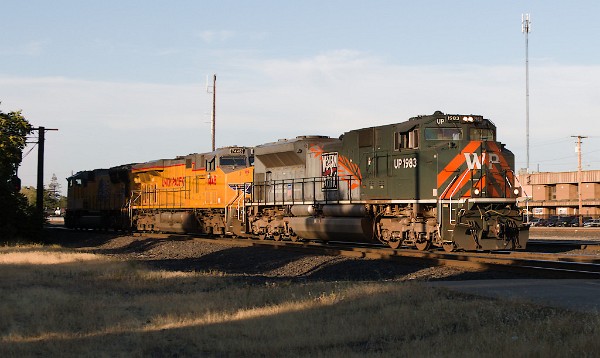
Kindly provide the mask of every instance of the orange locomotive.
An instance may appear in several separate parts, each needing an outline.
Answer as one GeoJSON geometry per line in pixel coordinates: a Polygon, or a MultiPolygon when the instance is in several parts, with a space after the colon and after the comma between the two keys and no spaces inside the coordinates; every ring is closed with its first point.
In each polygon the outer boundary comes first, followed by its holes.
{"type": "Polygon", "coordinates": [[[223,235],[227,232],[240,233],[240,220],[232,220],[242,217],[245,202],[249,197],[250,188],[248,183],[252,182],[253,173],[251,149],[243,147],[225,147],[209,153],[192,154],[171,159],[165,159],[133,165],[131,173],[132,179],[132,195],[128,208],[133,228],[142,231],[188,232],[223,235]]]}
{"type": "Polygon", "coordinates": [[[101,229],[112,229],[210,234],[221,235],[227,232],[242,234],[243,217],[245,201],[249,200],[253,175],[253,152],[250,148],[233,146],[218,149],[212,152],[191,154],[173,159],[165,159],[110,168],[80,172],[67,179],[69,184],[68,197],[65,225],[70,228],[101,229]]]}

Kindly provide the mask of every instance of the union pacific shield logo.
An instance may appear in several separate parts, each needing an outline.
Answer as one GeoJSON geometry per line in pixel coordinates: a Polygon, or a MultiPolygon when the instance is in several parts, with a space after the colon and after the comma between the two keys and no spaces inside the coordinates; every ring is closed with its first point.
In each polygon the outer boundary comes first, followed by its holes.
{"type": "Polygon", "coordinates": [[[486,197],[511,197],[511,187],[514,182],[514,174],[508,161],[503,154],[497,143],[493,142],[471,141],[439,171],[437,178],[438,193],[441,193],[438,199],[455,199],[472,197],[475,189],[480,193],[484,193],[486,197]]]}

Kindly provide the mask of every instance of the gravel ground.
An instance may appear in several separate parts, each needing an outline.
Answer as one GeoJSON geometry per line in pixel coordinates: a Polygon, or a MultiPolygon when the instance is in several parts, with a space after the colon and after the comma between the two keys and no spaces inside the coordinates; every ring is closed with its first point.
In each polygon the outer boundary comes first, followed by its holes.
{"type": "Polygon", "coordinates": [[[405,281],[460,280],[510,278],[516,278],[516,273],[480,270],[442,266],[437,266],[421,261],[408,260],[404,263],[380,260],[323,255],[260,247],[245,247],[183,237],[155,238],[138,234],[131,236],[106,233],[72,231],[56,228],[46,230],[46,243],[109,256],[119,259],[138,263],[157,270],[208,272],[238,278],[246,282],[259,284],[278,280],[297,281],[371,281],[378,280],[405,281]]]}

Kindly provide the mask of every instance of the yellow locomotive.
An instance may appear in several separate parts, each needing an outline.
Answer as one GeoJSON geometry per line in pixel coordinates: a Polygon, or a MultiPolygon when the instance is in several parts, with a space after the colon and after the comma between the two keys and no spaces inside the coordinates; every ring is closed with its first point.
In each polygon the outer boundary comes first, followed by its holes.
{"type": "Polygon", "coordinates": [[[68,183],[67,208],[65,215],[65,226],[69,228],[84,229],[128,229],[130,224],[128,217],[124,215],[123,210],[126,206],[130,193],[130,177],[131,165],[122,165],[108,169],[98,169],[79,172],[66,179],[68,183]]]}
{"type": "Polygon", "coordinates": [[[252,149],[234,146],[221,148],[209,153],[197,153],[170,159],[157,160],[133,165],[131,170],[132,184],[131,198],[127,206],[132,223],[132,227],[140,231],[157,231],[222,235],[228,232],[240,234],[245,201],[250,197],[253,169],[252,165],[253,157],[252,149]]]}

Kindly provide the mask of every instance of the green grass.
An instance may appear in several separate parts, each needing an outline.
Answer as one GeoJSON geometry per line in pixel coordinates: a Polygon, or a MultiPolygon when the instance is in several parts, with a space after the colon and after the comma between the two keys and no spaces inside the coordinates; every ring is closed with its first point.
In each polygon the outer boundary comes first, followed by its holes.
{"type": "Polygon", "coordinates": [[[217,272],[202,273],[153,271],[140,265],[117,261],[101,256],[74,252],[56,247],[0,247],[0,357],[39,356],[217,356],[221,357],[260,356],[350,357],[375,356],[403,357],[414,356],[486,357],[509,356],[548,357],[596,356],[600,350],[600,315],[584,314],[526,304],[479,298],[440,289],[429,288],[416,282],[327,282],[297,283],[276,281],[263,284],[246,283],[240,278],[217,272]]]}

